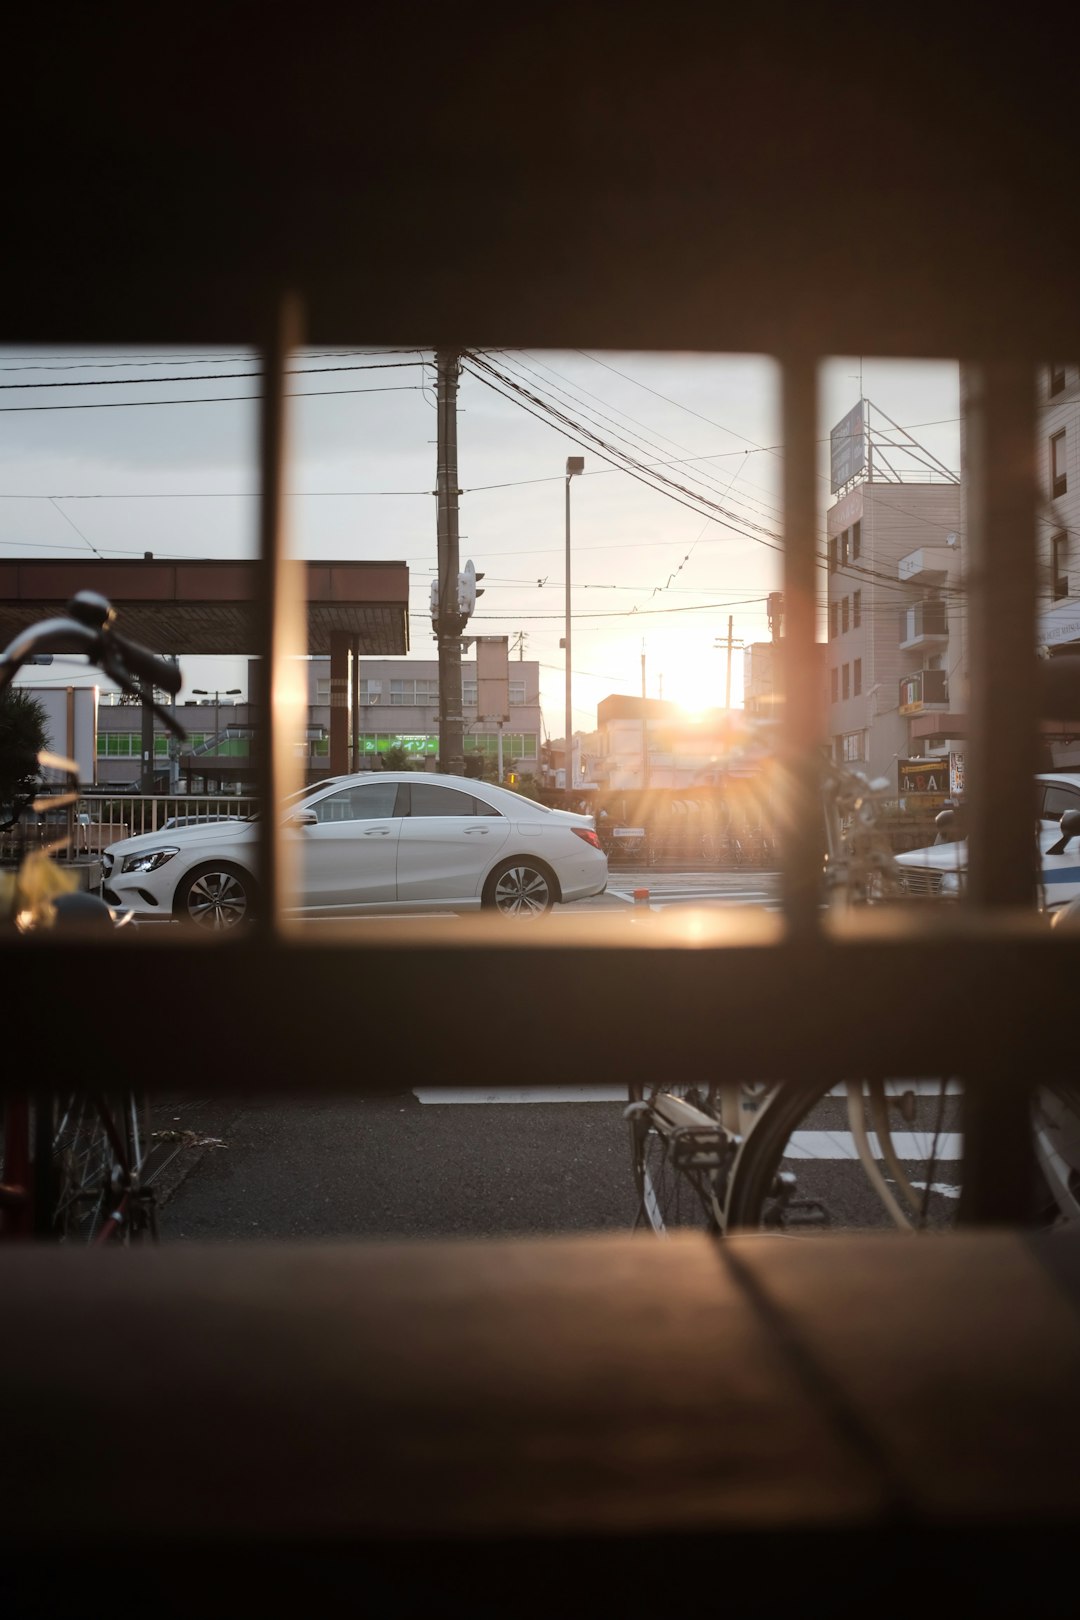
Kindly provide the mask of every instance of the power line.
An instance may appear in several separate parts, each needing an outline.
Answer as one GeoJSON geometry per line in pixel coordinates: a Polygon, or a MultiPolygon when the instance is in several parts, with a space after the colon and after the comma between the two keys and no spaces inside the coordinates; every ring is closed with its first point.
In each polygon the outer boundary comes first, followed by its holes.
{"type": "Polygon", "coordinates": [[[74,531],[95,554],[99,559],[104,560],[101,552],[96,545],[86,537],[69,516],[53,501],[53,505],[58,514],[69,524],[74,531]]]}
{"type": "MultiPolygon", "coordinates": [[[[247,380],[265,375],[259,369],[241,372],[221,372],[137,378],[104,378],[47,382],[0,383],[0,391],[39,389],[79,388],[156,386],[176,382],[184,383],[202,380],[247,380]]],[[[381,369],[413,368],[430,364],[422,360],[413,360],[354,365],[287,368],[284,375],[320,375],[381,369]]]]}
{"type": "MultiPolygon", "coordinates": [[[[782,554],[784,547],[781,535],[737,514],[733,514],[706,495],[655,472],[650,476],[642,464],[569,415],[560,406],[502,372],[470,350],[465,352],[471,374],[495,391],[562,433],[638,481],[726,528],[734,534],[782,554]],[[732,520],[737,517],[744,527],[732,520]]],[[[885,588],[902,589],[902,582],[869,568],[851,569],[863,578],[876,580],[885,588]]],[[[818,551],[815,565],[823,571],[832,572],[826,552],[818,551]]]]}
{"type": "Polygon", "coordinates": [[[472,375],[505,398],[521,396],[516,403],[541,420],[552,419],[558,429],[630,476],[699,513],[702,505],[712,508],[719,515],[712,519],[743,538],[754,540],[782,554],[784,548],[777,537],[767,538],[771,532],[744,519],[751,529],[760,529],[760,534],[752,534],[733,521],[739,515],[729,513],[708,498],[659,474],[648,477],[640,463],[610,444],[599,435],[568,416],[557,406],[466,350],[472,375]],[[491,380],[493,376],[513,392],[508,394],[491,380]],[[540,410],[535,410],[523,400],[531,400],[540,410]],[[472,370],[478,364],[484,371],[472,370]]]}
{"type": "MultiPolygon", "coordinates": [[[[0,366],[0,372],[58,371],[120,369],[145,369],[152,366],[223,364],[235,361],[258,360],[260,352],[254,348],[236,353],[201,352],[186,359],[171,353],[150,357],[144,355],[126,358],[116,356],[92,357],[76,361],[57,356],[35,356],[31,363],[0,366]],[[54,360],[62,363],[42,363],[54,360]]],[[[306,359],[376,356],[391,354],[422,354],[422,348],[403,348],[307,350],[301,352],[306,359]]],[[[2,350],[8,357],[12,358],[12,351],[2,350]]]]}
{"type": "MultiPolygon", "coordinates": [[[[0,493],[0,500],[84,501],[215,499],[260,499],[260,491],[217,491],[209,492],[183,491],[179,492],[128,492],[116,494],[103,493],[37,494],[0,493]]],[[[424,496],[430,498],[433,493],[428,489],[416,490],[338,490],[292,491],[286,492],[288,499],[309,498],[363,498],[387,496],[424,496]]],[[[380,390],[362,390],[359,392],[377,392],[380,390]]]]}
{"type": "MultiPolygon", "coordinates": [[[[243,396],[213,396],[190,399],[169,400],[97,401],[72,404],[29,406],[0,406],[0,414],[13,413],[137,408],[214,403],[238,403],[259,400],[265,397],[259,393],[243,396]]],[[[382,393],[394,391],[422,391],[418,385],[396,385],[397,386],[359,389],[296,391],[284,396],[288,398],[305,397],[322,397],[382,393]]]]}

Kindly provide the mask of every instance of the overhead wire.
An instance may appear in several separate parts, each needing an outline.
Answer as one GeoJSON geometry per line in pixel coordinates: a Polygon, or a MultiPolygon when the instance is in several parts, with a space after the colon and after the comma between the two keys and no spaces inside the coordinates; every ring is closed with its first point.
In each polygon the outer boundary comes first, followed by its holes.
{"type": "MultiPolygon", "coordinates": [[[[605,439],[534,389],[529,388],[471,351],[466,351],[466,359],[471,362],[465,369],[495,392],[517,403],[523,409],[632,477],[743,538],[782,554],[784,549],[781,535],[737,514],[733,514],[706,495],[655,472],[648,477],[648,469],[605,439]]],[[[886,589],[903,590],[903,582],[864,565],[853,568],[860,578],[874,579],[886,589]]],[[[818,569],[831,572],[827,553],[819,552],[815,560],[818,569]]]]}
{"type": "MultiPolygon", "coordinates": [[[[49,382],[0,383],[0,391],[75,388],[83,389],[109,386],[130,388],[156,386],[174,382],[187,383],[198,381],[251,380],[266,374],[260,369],[240,372],[210,372],[184,375],[132,378],[103,378],[49,382]]],[[[331,375],[337,373],[389,369],[414,368],[429,365],[425,360],[410,360],[346,365],[286,368],[284,375],[331,375]]]]}
{"type": "MultiPolygon", "coordinates": [[[[185,399],[113,401],[92,401],[69,404],[57,404],[22,406],[0,406],[0,414],[39,412],[117,409],[143,409],[156,407],[216,403],[245,403],[262,399],[264,395],[256,393],[242,396],[213,396],[185,399]]],[[[421,391],[419,385],[394,385],[367,389],[313,390],[294,391],[284,396],[288,398],[307,397],[331,397],[405,391],[421,391]]]]}

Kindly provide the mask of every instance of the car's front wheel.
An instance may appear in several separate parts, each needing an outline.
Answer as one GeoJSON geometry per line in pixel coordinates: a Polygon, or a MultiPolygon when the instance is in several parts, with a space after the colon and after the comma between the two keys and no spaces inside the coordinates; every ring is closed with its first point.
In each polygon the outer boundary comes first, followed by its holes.
{"type": "Polygon", "coordinates": [[[223,862],[206,864],[195,869],[179,884],[174,903],[174,912],[180,923],[209,932],[231,931],[252,922],[256,899],[256,885],[251,875],[239,867],[223,862]]]}
{"type": "Polygon", "coordinates": [[[521,856],[502,861],[491,874],[483,891],[482,902],[484,907],[507,915],[536,916],[548,913],[558,896],[554,876],[544,864],[521,856]]]}

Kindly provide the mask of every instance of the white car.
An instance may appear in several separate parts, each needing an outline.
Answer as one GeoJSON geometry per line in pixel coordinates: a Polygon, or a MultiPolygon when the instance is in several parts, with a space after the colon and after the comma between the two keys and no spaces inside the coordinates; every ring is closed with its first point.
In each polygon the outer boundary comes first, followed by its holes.
{"type": "MultiPolygon", "coordinates": [[[[604,891],[608,867],[590,816],[551,809],[504,789],[469,778],[408,772],[378,772],[325,780],[291,801],[282,814],[285,833],[298,844],[299,892],[286,900],[291,912],[310,917],[389,912],[465,911],[486,908],[506,914],[532,916],[546,913],[555,902],[572,902],[604,891]]],[[[249,920],[258,903],[257,860],[258,827],[254,818],[161,830],[114,842],[103,852],[103,896],[110,904],[132,910],[137,921],[169,917],[212,932],[231,929],[249,920]]]]}
{"type": "MultiPolygon", "coordinates": [[[[1042,903],[1051,912],[1080,895],[1080,836],[1067,834],[1060,822],[1068,811],[1080,812],[1080,773],[1041,773],[1036,779],[1038,791],[1037,822],[1041,859],[1042,903]]],[[[968,843],[962,839],[915,850],[896,856],[906,891],[914,896],[934,898],[958,898],[965,890],[968,843]]]]}

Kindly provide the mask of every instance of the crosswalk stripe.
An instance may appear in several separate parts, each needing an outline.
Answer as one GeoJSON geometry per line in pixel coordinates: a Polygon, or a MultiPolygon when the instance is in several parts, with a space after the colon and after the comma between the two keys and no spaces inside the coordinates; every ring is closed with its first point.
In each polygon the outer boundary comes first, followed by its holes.
{"type": "MultiPolygon", "coordinates": [[[[785,1158],[844,1161],[857,1161],[858,1155],[853,1136],[849,1132],[809,1131],[796,1131],[788,1143],[785,1158]]],[[[934,1163],[963,1160],[963,1135],[959,1133],[946,1133],[938,1137],[935,1144],[933,1133],[892,1132],[892,1143],[900,1162],[923,1163],[933,1147],[934,1163]]]]}
{"type": "Polygon", "coordinates": [[[594,1085],[496,1088],[482,1087],[448,1088],[415,1087],[412,1092],[422,1104],[497,1104],[613,1102],[627,1102],[627,1086],[615,1084],[594,1085]]]}

